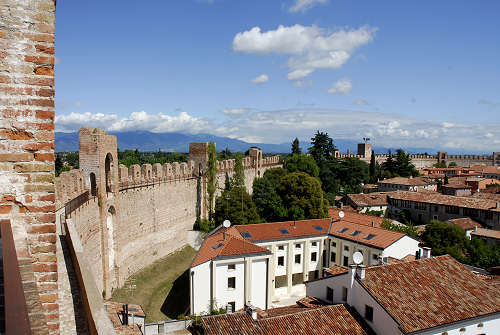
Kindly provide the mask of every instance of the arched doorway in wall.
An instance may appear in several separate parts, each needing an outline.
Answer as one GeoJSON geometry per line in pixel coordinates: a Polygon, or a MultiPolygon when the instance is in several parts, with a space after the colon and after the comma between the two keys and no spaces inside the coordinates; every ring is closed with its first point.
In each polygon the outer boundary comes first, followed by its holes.
{"type": "Polygon", "coordinates": [[[90,173],[89,177],[90,181],[91,192],[91,196],[97,196],[97,188],[96,177],[95,173],[90,173]]]}
{"type": "Polygon", "coordinates": [[[114,268],[115,264],[114,241],[114,225],[116,212],[114,207],[112,206],[108,209],[106,223],[107,235],[107,239],[108,243],[107,247],[108,253],[108,270],[112,270],[114,268]]]}
{"type": "Polygon", "coordinates": [[[113,158],[110,152],[106,155],[105,162],[105,174],[106,188],[106,192],[110,192],[112,191],[113,179],[113,175],[112,177],[113,171],[113,158]]]}

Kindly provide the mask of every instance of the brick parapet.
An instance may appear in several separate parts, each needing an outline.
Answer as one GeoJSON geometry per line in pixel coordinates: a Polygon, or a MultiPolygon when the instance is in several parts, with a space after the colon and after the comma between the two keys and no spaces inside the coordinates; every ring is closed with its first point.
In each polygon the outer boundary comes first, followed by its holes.
{"type": "Polygon", "coordinates": [[[56,280],[57,274],[55,215],[54,172],[54,36],[55,4],[53,0],[5,0],[0,3],[0,203],[0,219],[9,219],[12,225],[14,238],[20,252],[18,256],[23,268],[23,279],[30,278],[32,288],[25,290],[29,315],[36,315],[36,319],[30,320],[33,334],[59,334],[59,311],[56,280]]]}

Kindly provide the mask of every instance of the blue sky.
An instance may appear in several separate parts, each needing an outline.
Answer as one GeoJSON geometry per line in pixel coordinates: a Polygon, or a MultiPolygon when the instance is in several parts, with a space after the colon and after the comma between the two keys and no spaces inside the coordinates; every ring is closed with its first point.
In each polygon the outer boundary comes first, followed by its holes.
{"type": "Polygon", "coordinates": [[[58,1],[56,20],[56,131],[73,131],[84,125],[97,126],[116,131],[136,129],[163,132],[173,131],[216,134],[256,142],[278,143],[291,141],[295,136],[307,141],[317,129],[328,132],[334,138],[359,139],[369,135],[375,144],[389,146],[434,147],[485,152],[500,151],[500,1],[453,1],[259,0],[246,1],[232,0],[58,1]]]}

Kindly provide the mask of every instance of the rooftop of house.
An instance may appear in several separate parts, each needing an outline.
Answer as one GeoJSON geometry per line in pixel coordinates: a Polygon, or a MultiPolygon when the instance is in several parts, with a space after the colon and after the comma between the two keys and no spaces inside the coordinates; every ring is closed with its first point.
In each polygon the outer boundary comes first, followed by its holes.
{"type": "Polygon", "coordinates": [[[387,192],[373,192],[375,193],[361,194],[348,194],[346,197],[350,199],[350,201],[351,201],[359,207],[372,206],[380,206],[387,205],[387,192]]]}
{"type": "MultiPolygon", "coordinates": [[[[315,308],[300,309],[293,307],[289,311],[291,312],[275,316],[271,316],[255,320],[245,311],[230,314],[202,317],[201,322],[205,335],[275,335],[290,334],[319,335],[342,334],[364,335],[368,334],[344,305],[332,305],[315,308]]],[[[273,310],[265,310],[269,313],[273,310]]]]}
{"type": "Polygon", "coordinates": [[[476,228],[474,227],[481,227],[482,225],[468,217],[464,217],[466,218],[460,218],[447,220],[447,222],[460,227],[461,228],[465,230],[472,230],[476,228]]]}
{"type": "Polygon", "coordinates": [[[377,183],[382,184],[392,184],[396,185],[415,186],[425,186],[433,184],[436,184],[436,182],[428,178],[420,177],[411,178],[400,177],[397,177],[393,178],[382,180],[377,183]]]}
{"type": "Polygon", "coordinates": [[[241,255],[252,254],[271,253],[266,249],[261,247],[247,241],[243,238],[241,236],[234,226],[227,229],[223,228],[205,238],[191,266],[196,266],[213,259],[224,256],[241,255]]]}
{"type": "Polygon", "coordinates": [[[443,195],[438,193],[407,192],[403,191],[402,190],[397,192],[393,192],[388,195],[389,199],[407,200],[410,201],[440,205],[456,206],[459,207],[495,211],[500,213],[500,208],[497,207],[497,202],[489,199],[481,199],[473,197],[463,197],[447,195],[443,195]]]}
{"type": "Polygon", "coordinates": [[[401,327],[405,333],[420,331],[434,327],[489,314],[500,312],[500,296],[496,288],[479,278],[449,255],[448,255],[390,265],[370,267],[366,269],[366,275],[364,280],[360,281],[362,286],[366,288],[372,296],[394,319],[401,327]]]}
{"type": "Polygon", "coordinates": [[[475,235],[479,237],[484,237],[489,238],[496,239],[500,240],[500,231],[489,229],[481,228],[477,228],[477,230],[471,232],[471,235],[475,235]]]}
{"type": "Polygon", "coordinates": [[[470,186],[465,184],[459,183],[453,183],[442,185],[442,188],[445,189],[466,189],[470,190],[473,188],[470,186]]]}
{"type": "MultiPolygon", "coordinates": [[[[129,325],[123,325],[120,315],[123,313],[123,303],[108,301],[105,304],[105,308],[108,316],[112,323],[113,327],[118,335],[143,335],[138,325],[132,323],[132,318],[129,319],[129,325]]],[[[140,305],[128,304],[129,316],[145,317],[145,314],[140,305]]]]}
{"type": "Polygon", "coordinates": [[[472,166],[471,169],[477,172],[483,173],[486,174],[500,174],[500,167],[496,166],[487,166],[475,165],[477,166],[472,166]]]}
{"type": "Polygon", "coordinates": [[[374,216],[367,215],[358,213],[354,211],[345,210],[343,209],[339,209],[335,207],[329,207],[329,214],[331,218],[338,219],[340,211],[344,212],[344,220],[347,221],[360,224],[362,225],[380,227],[384,221],[392,222],[391,219],[374,216]]]}
{"type": "Polygon", "coordinates": [[[348,271],[348,269],[344,267],[338,265],[334,265],[329,268],[325,270],[325,274],[326,273],[330,276],[334,276],[347,273],[348,271]]]}
{"type": "MultiPolygon", "coordinates": [[[[498,193],[480,192],[478,192],[474,194],[473,197],[481,199],[486,199],[493,200],[499,202],[500,202],[500,193],[496,194],[498,193]]],[[[499,193],[500,191],[500,186],[498,189],[499,193]]]]}
{"type": "Polygon", "coordinates": [[[221,227],[205,238],[191,266],[196,266],[219,257],[254,254],[270,254],[269,250],[255,244],[260,242],[285,240],[330,235],[380,249],[384,249],[406,235],[405,234],[381,228],[374,223],[374,227],[367,223],[362,225],[354,220],[367,217],[370,222],[375,222],[375,219],[384,219],[364,215],[356,214],[357,215],[334,220],[329,218],[255,224],[234,226],[226,229],[221,227]]]}

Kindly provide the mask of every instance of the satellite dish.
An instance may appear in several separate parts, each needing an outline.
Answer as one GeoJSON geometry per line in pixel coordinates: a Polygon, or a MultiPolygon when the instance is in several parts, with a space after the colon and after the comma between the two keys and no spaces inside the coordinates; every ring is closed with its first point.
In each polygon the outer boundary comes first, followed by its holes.
{"type": "Polygon", "coordinates": [[[343,211],[340,211],[338,214],[338,215],[341,219],[344,218],[345,214],[343,211]]]}
{"type": "Polygon", "coordinates": [[[361,252],[358,251],[353,254],[353,259],[354,263],[358,265],[362,263],[363,261],[363,256],[361,252]]]}
{"type": "Polygon", "coordinates": [[[223,227],[228,228],[232,225],[231,224],[230,221],[226,219],[226,220],[223,221],[223,227]]]}

